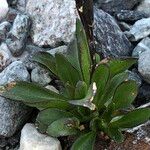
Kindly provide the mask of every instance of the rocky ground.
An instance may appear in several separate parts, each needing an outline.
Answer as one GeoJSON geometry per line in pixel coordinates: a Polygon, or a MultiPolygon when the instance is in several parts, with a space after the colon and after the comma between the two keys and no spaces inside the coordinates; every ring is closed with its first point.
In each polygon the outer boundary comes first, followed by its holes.
{"type": "MultiPolygon", "coordinates": [[[[53,80],[49,75],[47,71],[31,61],[33,55],[40,51],[47,51],[53,55],[58,51],[62,53],[66,53],[68,43],[72,40],[75,30],[75,23],[78,16],[75,3],[75,0],[45,0],[41,1],[37,0],[8,0],[8,6],[5,0],[1,0],[0,7],[0,86],[13,81],[17,81],[21,80],[26,81],[30,81],[38,83],[45,87],[54,88],[51,84],[53,80]]],[[[138,63],[130,72],[130,78],[138,82],[139,88],[139,93],[135,105],[137,107],[141,107],[146,103],[145,107],[149,107],[150,97],[150,0],[95,0],[94,13],[94,32],[96,48],[97,52],[102,53],[104,57],[138,57],[138,63]]],[[[56,139],[38,133],[33,124],[26,124],[27,122],[32,123],[31,117],[36,111],[19,103],[13,102],[7,99],[0,97],[0,150],[17,150],[20,144],[20,150],[31,150],[38,146],[40,150],[50,150],[49,146],[53,149],[60,150],[61,148],[60,142],[56,139]]],[[[150,122],[147,123],[139,127],[129,131],[125,143],[117,145],[113,141],[108,149],[113,150],[125,149],[138,150],[150,150],[150,122]]]]}

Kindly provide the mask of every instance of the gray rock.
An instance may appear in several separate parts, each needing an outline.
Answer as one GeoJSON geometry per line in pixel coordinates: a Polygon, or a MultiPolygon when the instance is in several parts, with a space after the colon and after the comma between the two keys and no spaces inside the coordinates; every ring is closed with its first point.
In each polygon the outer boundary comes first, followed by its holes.
{"type": "Polygon", "coordinates": [[[12,60],[11,59],[11,54],[6,44],[4,43],[3,42],[0,46],[0,71],[1,71],[10,64],[12,60]]]}
{"type": "Polygon", "coordinates": [[[20,146],[19,150],[36,150],[34,149],[39,150],[61,150],[61,146],[59,141],[58,140],[58,139],[50,137],[46,135],[39,133],[36,128],[33,124],[26,124],[22,130],[21,133],[20,146]]]}
{"type": "MultiPolygon", "coordinates": [[[[7,137],[9,137],[13,135],[20,127],[26,120],[29,116],[29,114],[31,110],[27,107],[22,104],[16,102],[10,101],[7,99],[0,97],[0,136],[7,137]]],[[[23,66],[22,62],[16,61],[12,63],[0,73],[0,79],[1,77],[0,84],[0,85],[4,85],[11,82],[16,81],[29,81],[30,77],[28,72],[24,65],[23,66]]]]}
{"type": "Polygon", "coordinates": [[[139,6],[138,5],[137,10],[145,13],[149,16],[150,16],[150,0],[143,0],[139,6]]]}
{"type": "Polygon", "coordinates": [[[22,16],[22,14],[18,14],[14,21],[13,26],[8,35],[6,42],[11,52],[14,56],[18,56],[22,54],[24,50],[26,41],[27,39],[28,34],[30,26],[30,21],[29,16],[23,14],[22,16]]]}
{"type": "Polygon", "coordinates": [[[138,11],[123,10],[121,11],[116,13],[115,16],[118,20],[128,22],[134,22],[141,19],[146,18],[148,18],[148,15],[142,12],[138,11]]]}
{"type": "Polygon", "coordinates": [[[147,81],[149,84],[150,82],[150,51],[146,51],[142,53],[141,53],[139,57],[138,64],[138,70],[146,82],[147,81]]]}
{"type": "Polygon", "coordinates": [[[21,12],[25,12],[26,8],[26,5],[28,0],[17,0],[17,9],[21,11],[21,12]]]}
{"type": "Polygon", "coordinates": [[[1,0],[0,9],[0,20],[1,22],[3,18],[4,19],[5,18],[7,14],[9,9],[8,6],[7,0],[1,0]]]}
{"type": "Polygon", "coordinates": [[[49,71],[47,71],[47,70],[40,67],[36,67],[38,68],[33,69],[31,73],[31,81],[39,84],[43,86],[44,86],[48,85],[51,81],[53,79],[51,79],[49,71]]]}
{"type": "Polygon", "coordinates": [[[150,18],[145,18],[147,19],[143,19],[139,20],[136,22],[135,23],[132,27],[130,31],[128,32],[128,36],[131,41],[137,41],[150,35],[150,18]]]}
{"type": "Polygon", "coordinates": [[[2,97],[0,97],[0,136],[5,137],[11,137],[25,122],[29,116],[29,114],[31,111],[28,107],[24,106],[24,105],[17,102],[11,101],[2,97]]]}
{"type": "Polygon", "coordinates": [[[142,80],[139,75],[135,72],[131,71],[127,71],[129,75],[128,78],[130,80],[132,80],[136,82],[139,88],[141,86],[142,82],[142,80]]]}
{"type": "Polygon", "coordinates": [[[127,38],[126,38],[125,34],[121,31],[119,27],[113,18],[108,14],[101,10],[99,10],[95,8],[94,13],[94,34],[96,42],[96,47],[97,51],[101,52],[103,53],[105,57],[112,56],[110,57],[128,56],[131,54],[132,45],[131,44],[127,38]]]}
{"type": "Polygon", "coordinates": [[[56,0],[48,0],[44,1],[34,0],[28,0],[26,8],[26,12],[30,14],[32,21],[32,26],[31,30],[32,32],[31,37],[33,41],[33,43],[39,46],[49,46],[56,47],[60,42],[64,42],[67,43],[71,41],[74,35],[75,29],[76,19],[78,15],[77,14],[75,0],[56,0]]]}
{"type": "Polygon", "coordinates": [[[148,37],[145,38],[139,43],[138,44],[134,49],[132,53],[132,56],[135,57],[139,57],[140,54],[145,51],[149,51],[150,53],[150,38],[148,37]]]}
{"type": "Polygon", "coordinates": [[[9,22],[5,21],[6,22],[2,22],[0,25],[0,42],[5,40],[6,37],[8,32],[9,32],[11,25],[9,22]]]}
{"type": "Polygon", "coordinates": [[[20,61],[15,61],[12,63],[7,67],[0,73],[0,79],[1,79],[0,81],[0,85],[4,85],[11,82],[16,81],[21,81],[19,80],[24,81],[28,81],[30,80],[30,76],[24,64],[20,61]]]}
{"type": "Polygon", "coordinates": [[[54,56],[55,56],[56,53],[63,53],[63,54],[67,53],[67,49],[68,47],[64,45],[65,46],[61,46],[47,51],[49,53],[54,56]]]}
{"type": "Polygon", "coordinates": [[[119,26],[123,32],[125,31],[129,31],[131,27],[131,25],[125,22],[118,22],[119,26]]]}
{"type": "Polygon", "coordinates": [[[13,23],[17,15],[20,14],[16,9],[10,8],[7,14],[6,19],[8,22],[13,23]]]}
{"type": "Polygon", "coordinates": [[[133,7],[141,1],[142,0],[97,0],[97,4],[99,8],[104,10],[105,11],[111,13],[117,12],[123,10],[132,10],[133,7]]]}

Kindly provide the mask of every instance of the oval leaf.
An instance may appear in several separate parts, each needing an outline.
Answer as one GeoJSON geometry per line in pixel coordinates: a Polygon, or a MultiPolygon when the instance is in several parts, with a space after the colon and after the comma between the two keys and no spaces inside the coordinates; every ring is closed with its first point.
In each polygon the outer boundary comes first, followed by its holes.
{"type": "Polygon", "coordinates": [[[88,133],[83,135],[78,138],[75,142],[71,148],[71,150],[93,150],[96,136],[96,133],[94,132],[90,132],[88,133]]]}
{"type": "Polygon", "coordinates": [[[79,120],[76,118],[61,118],[63,119],[59,119],[55,121],[50,125],[48,126],[47,133],[51,136],[55,137],[66,136],[77,134],[79,130],[78,131],[79,125],[79,120]]]}
{"type": "Polygon", "coordinates": [[[126,115],[125,115],[116,121],[111,122],[111,124],[109,124],[113,127],[116,127],[124,129],[128,128],[132,128],[137,126],[149,120],[150,118],[150,109],[148,108],[144,108],[140,109],[137,109],[131,112],[130,112],[126,115]]]}

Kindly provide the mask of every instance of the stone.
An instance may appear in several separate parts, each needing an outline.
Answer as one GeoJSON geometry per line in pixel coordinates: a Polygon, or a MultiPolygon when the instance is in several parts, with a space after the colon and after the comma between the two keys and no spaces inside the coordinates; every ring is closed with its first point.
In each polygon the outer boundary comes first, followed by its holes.
{"type": "Polygon", "coordinates": [[[150,58],[149,60],[150,56],[150,52],[148,51],[144,51],[146,52],[141,53],[139,57],[138,64],[138,70],[142,76],[145,81],[149,83],[150,83],[150,58]]]}
{"type": "Polygon", "coordinates": [[[11,58],[11,54],[6,44],[4,43],[3,42],[0,46],[0,71],[1,71],[5,68],[11,63],[12,59],[11,58]]]}
{"type": "Polygon", "coordinates": [[[13,23],[17,15],[20,14],[16,9],[10,8],[7,14],[6,19],[8,22],[13,23]]]}
{"type": "Polygon", "coordinates": [[[8,38],[7,36],[6,42],[11,52],[14,56],[18,56],[22,54],[24,50],[26,41],[27,39],[30,26],[30,19],[28,15],[22,14],[18,14],[15,19],[13,25],[13,26],[9,33],[8,34],[8,38]]]}
{"type": "Polygon", "coordinates": [[[128,80],[132,80],[136,82],[139,88],[141,86],[142,82],[142,80],[138,74],[134,71],[127,71],[129,76],[128,75],[128,80]]]}
{"type": "Polygon", "coordinates": [[[30,109],[26,106],[22,104],[17,102],[11,101],[2,97],[0,97],[0,136],[3,137],[9,137],[14,136],[12,135],[16,133],[15,132],[21,128],[21,127],[26,121],[29,117],[30,112],[31,114],[31,109],[30,109]]]}
{"type": "Polygon", "coordinates": [[[54,56],[55,56],[56,53],[60,53],[64,54],[67,53],[67,48],[69,48],[65,45],[63,46],[62,46],[55,48],[52,49],[47,51],[49,53],[54,56]]]}
{"type": "Polygon", "coordinates": [[[31,81],[35,83],[37,83],[43,86],[44,86],[48,85],[51,81],[53,79],[51,79],[49,71],[40,67],[36,67],[38,68],[33,69],[31,73],[31,81]]]}
{"type": "Polygon", "coordinates": [[[108,12],[112,14],[112,13],[117,12],[123,10],[132,10],[134,6],[138,4],[138,3],[142,1],[140,0],[97,0],[97,3],[96,3],[99,8],[104,10],[104,11],[108,12]]]}
{"type": "Polygon", "coordinates": [[[0,42],[4,41],[6,38],[7,34],[9,31],[11,27],[11,24],[7,21],[5,21],[1,23],[0,26],[0,42]]]}
{"type": "Polygon", "coordinates": [[[76,20],[78,16],[78,13],[77,13],[75,0],[49,0],[40,1],[38,0],[28,0],[26,8],[26,11],[30,16],[32,20],[31,35],[31,36],[33,43],[41,47],[49,47],[47,46],[55,47],[61,43],[64,42],[64,43],[68,43],[73,39],[75,30],[76,30],[76,20]]]}
{"type": "Polygon", "coordinates": [[[112,17],[108,14],[101,10],[94,8],[94,35],[96,43],[96,50],[103,53],[104,57],[110,57],[108,56],[115,57],[126,56],[130,56],[132,47],[131,43],[129,41],[125,35],[121,30],[115,21],[113,17],[112,17]]]}
{"type": "Polygon", "coordinates": [[[118,22],[119,27],[120,27],[123,32],[125,31],[129,31],[131,27],[131,25],[125,22],[118,22]]]}
{"type": "Polygon", "coordinates": [[[139,20],[136,22],[135,23],[132,27],[128,33],[128,38],[132,41],[137,41],[146,37],[150,35],[150,18],[147,18],[139,20]]]}
{"type": "Polygon", "coordinates": [[[39,133],[36,128],[33,124],[28,124],[30,123],[26,124],[23,128],[21,132],[20,146],[19,150],[61,150],[61,146],[59,141],[58,140],[58,139],[39,133]]]}
{"type": "Polygon", "coordinates": [[[28,0],[17,0],[17,9],[21,11],[21,12],[25,12],[26,8],[26,5],[28,0]]]}
{"type": "Polygon", "coordinates": [[[150,17],[150,0],[142,0],[142,1],[138,7],[137,6],[137,10],[145,13],[150,17]]]}
{"type": "MultiPolygon", "coordinates": [[[[11,101],[5,98],[1,97],[0,98],[0,136],[7,137],[11,137],[22,125],[28,118],[31,111],[27,106],[24,106],[24,105],[17,102],[11,101]]],[[[0,84],[1,86],[5,85],[8,83],[15,81],[28,81],[30,80],[30,76],[27,70],[23,64],[23,63],[19,61],[16,61],[12,63],[0,73],[0,79],[1,77],[0,84]]]]}
{"type": "Polygon", "coordinates": [[[145,51],[149,51],[150,53],[150,38],[148,37],[145,38],[140,42],[138,44],[134,49],[132,53],[132,57],[139,57],[140,54],[145,51]]]}
{"type": "Polygon", "coordinates": [[[118,20],[127,22],[131,22],[131,23],[139,20],[144,18],[148,18],[148,15],[142,12],[138,11],[123,10],[121,11],[116,13],[115,16],[118,20]]]}
{"type": "Polygon", "coordinates": [[[7,14],[9,9],[8,6],[7,0],[1,0],[0,5],[0,21],[4,18],[5,18],[7,14]]]}
{"type": "Polygon", "coordinates": [[[11,82],[16,81],[28,81],[30,80],[30,76],[24,64],[20,61],[15,61],[13,62],[0,73],[0,80],[1,78],[0,83],[0,85],[4,85],[11,82]]]}

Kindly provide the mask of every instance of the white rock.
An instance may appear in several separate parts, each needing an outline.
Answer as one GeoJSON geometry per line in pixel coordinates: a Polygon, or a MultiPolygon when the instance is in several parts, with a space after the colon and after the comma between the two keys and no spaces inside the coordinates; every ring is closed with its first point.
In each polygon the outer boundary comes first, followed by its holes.
{"type": "Polygon", "coordinates": [[[39,46],[55,46],[61,42],[63,42],[67,43],[71,41],[74,35],[76,25],[76,19],[78,15],[76,8],[76,5],[75,0],[41,0],[43,1],[35,0],[28,0],[26,8],[26,12],[30,14],[32,21],[32,29],[31,27],[32,34],[31,36],[34,43],[39,46]]]}
{"type": "Polygon", "coordinates": [[[20,146],[19,150],[61,150],[61,146],[59,141],[55,138],[50,137],[46,135],[39,133],[36,128],[33,124],[26,124],[23,128],[21,132],[20,146]]]}
{"type": "Polygon", "coordinates": [[[150,16],[150,0],[143,0],[142,2],[137,8],[138,11],[141,11],[145,13],[150,16]]]}
{"type": "Polygon", "coordinates": [[[0,71],[1,71],[11,63],[11,58],[12,56],[6,44],[4,43],[3,42],[0,46],[0,71]]]}
{"type": "Polygon", "coordinates": [[[150,35],[150,18],[146,18],[144,19],[138,20],[132,27],[130,31],[128,33],[129,37],[131,41],[137,41],[150,35]]]}
{"type": "Polygon", "coordinates": [[[144,52],[139,55],[138,66],[138,70],[143,77],[145,81],[148,81],[146,82],[150,83],[150,52],[148,51],[146,51],[144,52]]]}
{"type": "Polygon", "coordinates": [[[7,14],[9,9],[8,6],[7,0],[1,0],[0,3],[0,22],[4,17],[5,19],[6,14],[7,14]]]}

